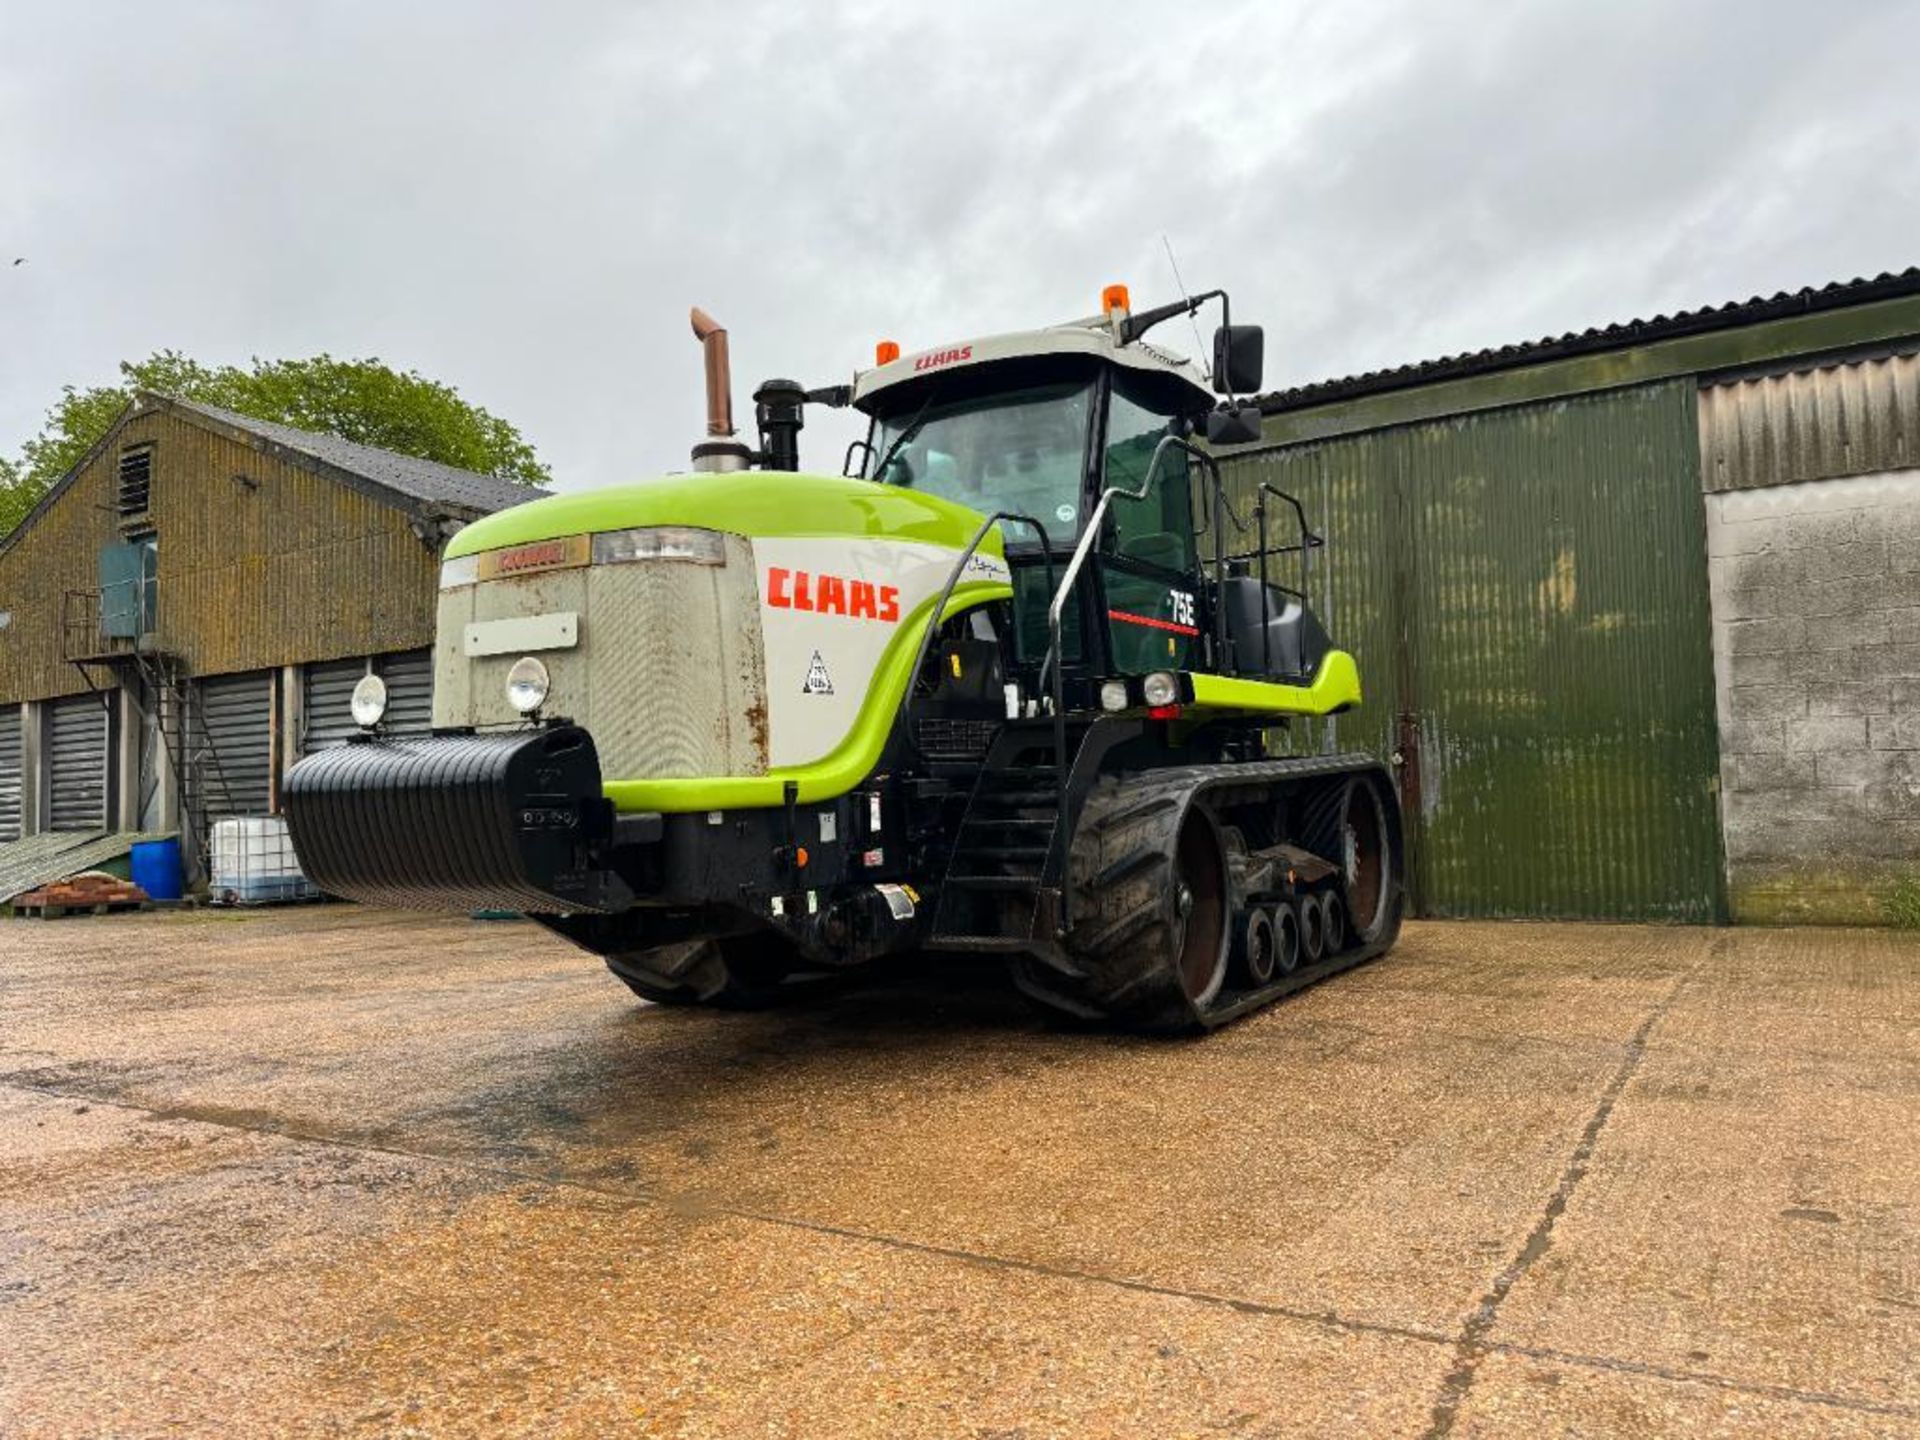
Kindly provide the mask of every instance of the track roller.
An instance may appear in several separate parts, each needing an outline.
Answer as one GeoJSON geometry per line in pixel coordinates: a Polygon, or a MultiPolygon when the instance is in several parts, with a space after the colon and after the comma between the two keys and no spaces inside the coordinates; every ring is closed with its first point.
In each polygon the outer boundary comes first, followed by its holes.
{"type": "Polygon", "coordinates": [[[1271,915],[1265,909],[1255,908],[1247,912],[1241,925],[1236,948],[1241,975],[1245,983],[1252,986],[1265,986],[1275,975],[1277,959],[1276,932],[1271,915]]]}
{"type": "Polygon", "coordinates": [[[1326,892],[1321,898],[1324,920],[1324,953],[1329,956],[1338,954],[1347,947],[1347,932],[1344,908],[1338,896],[1326,892]]]}
{"type": "Polygon", "coordinates": [[[1326,911],[1323,897],[1316,893],[1309,893],[1300,897],[1296,905],[1301,938],[1301,952],[1303,961],[1310,965],[1318,962],[1326,952],[1326,911]]]}
{"type": "Polygon", "coordinates": [[[1271,923],[1275,938],[1276,969],[1282,975],[1291,975],[1298,967],[1301,957],[1301,934],[1297,912],[1290,903],[1273,907],[1271,923]]]}

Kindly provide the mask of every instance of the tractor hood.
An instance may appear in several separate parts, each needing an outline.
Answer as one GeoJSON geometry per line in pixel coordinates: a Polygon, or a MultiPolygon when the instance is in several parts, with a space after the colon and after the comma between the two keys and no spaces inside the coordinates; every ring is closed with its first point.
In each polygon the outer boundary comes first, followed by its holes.
{"type": "MultiPolygon", "coordinates": [[[[985,518],[968,508],[930,494],[848,477],[765,471],[678,475],[543,498],[480,519],[454,535],[444,555],[448,560],[535,542],[642,527],[683,526],[710,529],[748,538],[879,537],[964,549],[985,518]]],[[[982,555],[1004,557],[1002,538],[994,532],[979,547],[982,555]]]]}
{"type": "Polygon", "coordinates": [[[434,727],[485,734],[524,723],[509,688],[517,667],[538,691],[530,709],[584,726],[596,744],[606,795],[627,811],[705,811],[782,804],[793,785],[802,801],[842,794],[870,773],[890,733],[935,606],[952,581],[948,615],[1013,595],[1001,536],[990,532],[956,581],[955,568],[984,521],[975,511],[933,495],[846,477],[747,471],[685,475],[540,499],[477,521],[453,537],[442,565],[436,623],[434,727]]]}

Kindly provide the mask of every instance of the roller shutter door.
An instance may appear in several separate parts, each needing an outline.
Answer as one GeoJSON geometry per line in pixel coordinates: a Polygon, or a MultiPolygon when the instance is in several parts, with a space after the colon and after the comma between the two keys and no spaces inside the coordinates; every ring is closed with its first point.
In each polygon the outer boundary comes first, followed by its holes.
{"type": "Polygon", "coordinates": [[[102,831],[107,829],[107,777],[109,712],[99,696],[91,694],[54,701],[47,708],[46,761],[49,827],[54,831],[102,831]]]}
{"type": "Polygon", "coordinates": [[[227,815],[267,815],[271,797],[271,756],[272,672],[261,671],[203,679],[197,683],[192,770],[196,814],[201,827],[227,815]]]}
{"type": "Polygon", "coordinates": [[[13,705],[0,708],[0,843],[17,839],[23,834],[23,751],[20,707],[13,705]]]}
{"type": "Polygon", "coordinates": [[[308,754],[341,743],[358,732],[351,714],[351,699],[354,688],[367,670],[366,660],[356,657],[351,659],[310,664],[305,667],[302,721],[302,754],[308,754]]]}
{"type": "Polygon", "coordinates": [[[397,734],[426,734],[431,726],[432,676],[432,655],[429,648],[378,656],[374,668],[388,686],[388,706],[384,723],[386,731],[397,734]]]}

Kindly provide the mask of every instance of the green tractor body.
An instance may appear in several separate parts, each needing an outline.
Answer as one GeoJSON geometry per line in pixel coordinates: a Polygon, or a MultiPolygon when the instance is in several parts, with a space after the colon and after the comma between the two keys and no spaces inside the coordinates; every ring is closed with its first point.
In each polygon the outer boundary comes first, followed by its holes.
{"type": "MultiPolygon", "coordinates": [[[[1136,319],[1118,302],[1094,320],[887,359],[846,386],[809,394],[784,381],[760,389],[761,450],[730,440],[723,337],[708,321],[710,429],[691,474],[538,500],[475,522],[448,545],[439,592],[431,737],[383,737],[373,694],[361,738],[303,761],[287,780],[288,819],[308,877],[346,898],[419,908],[516,908],[600,956],[637,993],[662,1003],[761,1004],[813,978],[900,952],[943,950],[1004,956],[1023,991],[1053,1010],[1142,1028],[1211,1026],[1388,947],[1403,907],[1400,815],[1386,774],[1365,756],[1272,757],[1267,738],[1291,717],[1337,714],[1360,701],[1359,672],[1307,606],[1306,579],[1321,543],[1294,500],[1263,487],[1245,516],[1228,501],[1200,434],[1244,436],[1245,412],[1221,411],[1200,372],[1138,338],[1146,323],[1193,308],[1191,300],[1136,319]],[[796,439],[805,400],[857,405],[871,421],[842,476],[798,472],[796,439]]],[[[1228,325],[1216,345],[1215,372],[1245,382],[1259,333],[1228,325]]]]}

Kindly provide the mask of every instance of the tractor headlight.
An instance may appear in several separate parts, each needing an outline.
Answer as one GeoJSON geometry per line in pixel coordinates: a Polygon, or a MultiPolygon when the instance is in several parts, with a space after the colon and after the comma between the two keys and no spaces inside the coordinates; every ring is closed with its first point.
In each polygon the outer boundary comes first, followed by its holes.
{"type": "Polygon", "coordinates": [[[440,573],[439,588],[443,591],[475,585],[479,578],[479,554],[471,554],[443,561],[440,573]]]}
{"type": "Polygon", "coordinates": [[[1129,699],[1125,682],[1120,680],[1108,680],[1101,685],[1099,693],[1100,704],[1104,710],[1111,712],[1121,711],[1127,708],[1129,699]]]}
{"type": "Polygon", "coordinates": [[[1176,704],[1179,698],[1179,688],[1175,675],[1165,672],[1156,672],[1146,676],[1141,684],[1143,697],[1149,706],[1157,707],[1176,704]]]}
{"type": "Polygon", "coordinates": [[[726,563],[724,539],[719,532],[691,527],[649,527],[598,533],[592,536],[592,562],[597,565],[656,560],[675,560],[719,567],[726,563]]]}
{"type": "Polygon", "coordinates": [[[355,723],[364,729],[370,729],[377,725],[384,716],[388,703],[388,689],[379,675],[368,673],[359,680],[351,695],[350,708],[355,723]]]}
{"type": "Polygon", "coordinates": [[[506,693],[509,704],[518,714],[527,715],[539,709],[546,699],[550,688],[550,678],[545,664],[536,657],[526,656],[516,661],[509,671],[506,683],[506,693]]]}

